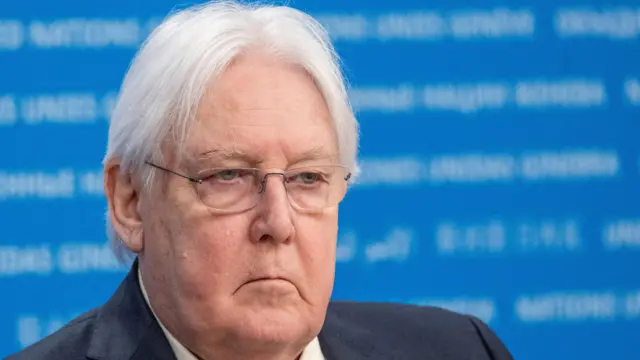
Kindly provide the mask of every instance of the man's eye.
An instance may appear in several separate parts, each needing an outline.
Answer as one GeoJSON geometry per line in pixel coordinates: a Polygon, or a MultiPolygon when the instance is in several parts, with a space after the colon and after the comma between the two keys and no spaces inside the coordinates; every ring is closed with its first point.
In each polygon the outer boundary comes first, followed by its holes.
{"type": "Polygon", "coordinates": [[[217,179],[221,180],[228,181],[235,179],[239,174],[239,170],[233,169],[229,169],[225,170],[219,171],[214,174],[214,178],[217,179]]]}
{"type": "Polygon", "coordinates": [[[320,176],[320,174],[311,172],[304,172],[297,175],[295,180],[300,181],[305,184],[312,184],[318,180],[319,180],[320,176]]]}

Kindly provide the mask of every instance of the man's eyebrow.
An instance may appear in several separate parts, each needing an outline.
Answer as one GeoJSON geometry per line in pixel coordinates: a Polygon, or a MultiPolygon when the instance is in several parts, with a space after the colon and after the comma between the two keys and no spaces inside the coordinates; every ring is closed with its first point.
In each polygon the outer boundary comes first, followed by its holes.
{"type": "Polygon", "coordinates": [[[229,148],[219,147],[217,148],[211,149],[198,154],[196,160],[200,161],[205,160],[211,159],[213,157],[219,158],[225,160],[236,159],[251,160],[256,161],[258,160],[239,149],[235,148],[229,148]]]}
{"type": "MultiPolygon", "coordinates": [[[[214,158],[218,160],[243,160],[250,163],[259,164],[263,162],[262,158],[251,155],[237,148],[216,147],[200,153],[196,158],[197,162],[206,161],[214,158]]],[[[322,160],[335,161],[339,161],[339,155],[335,152],[329,151],[323,146],[316,146],[298,154],[297,153],[290,163],[297,163],[307,161],[322,160]]]]}
{"type": "Polygon", "coordinates": [[[334,152],[327,151],[327,149],[323,146],[317,146],[303,152],[296,157],[296,162],[302,161],[326,159],[327,160],[338,160],[339,158],[338,154],[334,152]]]}

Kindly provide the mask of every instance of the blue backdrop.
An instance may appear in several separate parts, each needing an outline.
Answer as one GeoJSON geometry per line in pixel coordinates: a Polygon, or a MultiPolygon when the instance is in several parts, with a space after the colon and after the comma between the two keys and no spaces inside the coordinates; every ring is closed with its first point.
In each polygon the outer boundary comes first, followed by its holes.
{"type": "MultiPolygon", "coordinates": [[[[344,62],[362,129],[362,177],[344,201],[341,218],[335,298],[433,304],[477,315],[491,325],[518,359],[640,359],[640,141],[640,0],[583,0],[385,1],[297,0],[290,4],[315,15],[328,27],[344,62]]],[[[1,0],[0,11],[0,216],[3,229],[0,247],[0,357],[20,349],[49,334],[80,313],[105,301],[126,273],[113,258],[104,236],[104,198],[100,162],[105,150],[109,113],[128,64],[145,35],[177,4],[169,0],[137,2],[120,0],[99,1],[1,0]]]]}

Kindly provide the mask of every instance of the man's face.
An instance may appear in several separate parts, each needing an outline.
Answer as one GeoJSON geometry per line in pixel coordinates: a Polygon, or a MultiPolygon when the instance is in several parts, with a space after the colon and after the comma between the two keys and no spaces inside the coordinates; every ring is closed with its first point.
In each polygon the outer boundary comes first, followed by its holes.
{"type": "MultiPolygon", "coordinates": [[[[288,343],[296,340],[309,341],[321,328],[333,286],[338,214],[337,205],[318,213],[300,212],[290,205],[281,176],[269,176],[258,206],[247,211],[231,214],[217,214],[201,202],[193,184],[181,177],[167,174],[159,177],[160,184],[153,193],[143,197],[139,204],[142,221],[144,247],[140,260],[152,305],[170,331],[188,346],[199,348],[210,342],[288,343]],[[280,280],[255,280],[268,277],[280,280]]],[[[301,69],[253,52],[237,59],[206,92],[197,111],[197,121],[186,146],[187,158],[179,164],[165,164],[174,170],[193,176],[205,169],[217,167],[250,167],[276,171],[309,165],[337,164],[338,149],[327,106],[312,79],[301,69]]]]}

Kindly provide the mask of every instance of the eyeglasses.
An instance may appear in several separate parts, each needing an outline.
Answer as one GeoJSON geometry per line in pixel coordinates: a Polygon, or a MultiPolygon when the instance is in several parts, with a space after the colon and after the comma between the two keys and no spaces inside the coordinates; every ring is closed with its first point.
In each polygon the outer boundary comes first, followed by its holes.
{"type": "Polygon", "coordinates": [[[146,161],[146,164],[186,179],[195,184],[196,191],[203,204],[218,212],[239,212],[251,209],[257,205],[267,185],[267,176],[272,175],[282,176],[287,195],[292,205],[300,210],[308,212],[318,212],[328,207],[336,205],[342,201],[346,194],[347,184],[351,174],[345,166],[339,165],[327,165],[300,167],[279,172],[268,172],[255,168],[215,168],[199,171],[195,177],[187,176],[146,161]]]}

